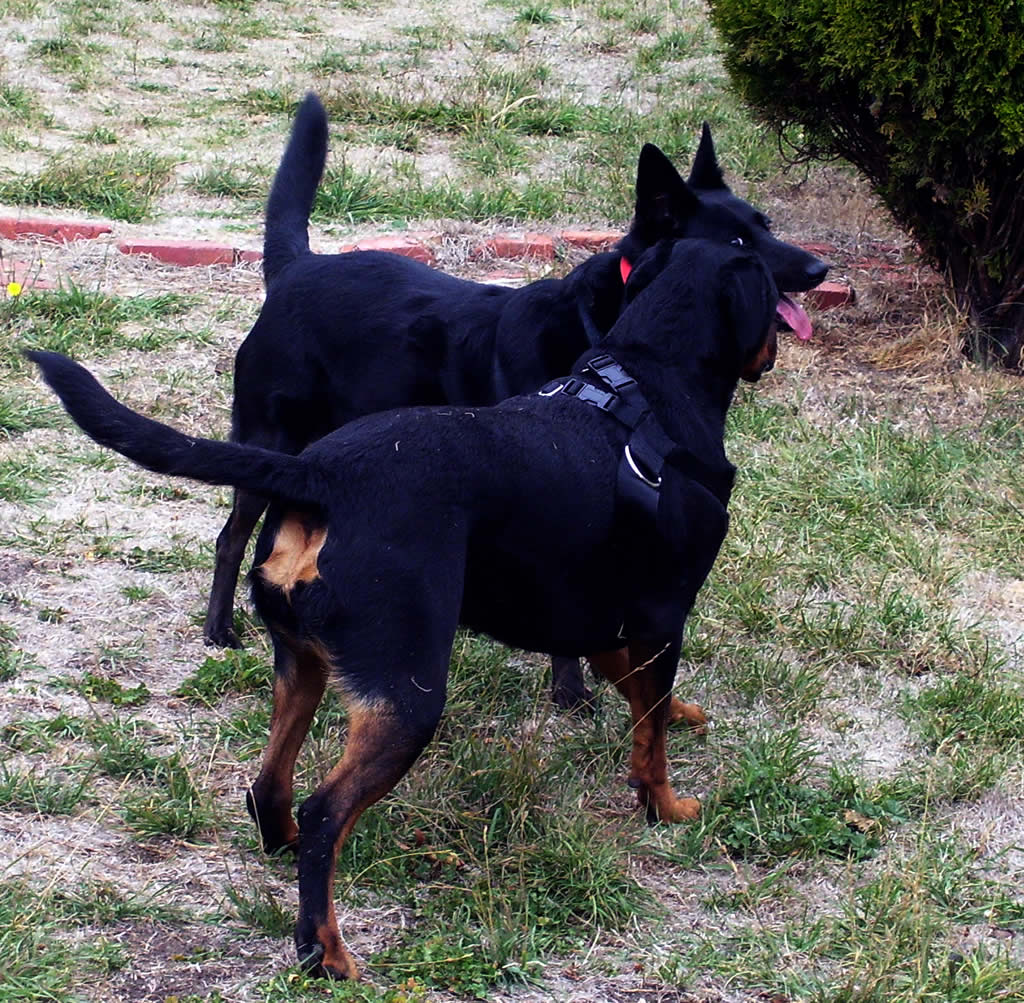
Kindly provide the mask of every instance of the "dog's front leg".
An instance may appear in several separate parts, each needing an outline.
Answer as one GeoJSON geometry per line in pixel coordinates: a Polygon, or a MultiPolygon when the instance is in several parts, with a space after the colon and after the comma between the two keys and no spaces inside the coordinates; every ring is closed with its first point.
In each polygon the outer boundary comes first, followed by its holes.
{"type": "Polygon", "coordinates": [[[695,798],[677,798],[669,783],[666,744],[666,731],[671,709],[671,688],[679,652],[679,642],[668,641],[663,646],[635,643],[628,648],[591,656],[589,660],[596,671],[610,680],[629,702],[633,726],[630,785],[636,788],[641,806],[645,808],[648,822],[666,821],[675,822],[694,819],[699,816],[700,804],[695,798]]]}

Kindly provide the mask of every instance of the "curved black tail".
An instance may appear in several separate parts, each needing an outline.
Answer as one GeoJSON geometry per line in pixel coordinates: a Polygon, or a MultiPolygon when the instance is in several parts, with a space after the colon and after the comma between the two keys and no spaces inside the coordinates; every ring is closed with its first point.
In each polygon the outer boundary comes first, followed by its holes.
{"type": "Polygon", "coordinates": [[[309,252],[308,221],[326,162],[328,137],[327,118],[323,105],[315,94],[309,92],[298,108],[289,140],[276,173],[267,202],[265,227],[263,267],[265,284],[269,285],[284,266],[302,254],[309,252]]]}
{"type": "Polygon", "coordinates": [[[301,458],[248,445],[192,437],[137,413],[116,401],[85,368],[60,354],[40,351],[28,351],[24,354],[39,366],[46,381],[59,397],[72,419],[95,441],[116,451],[151,471],[195,479],[206,483],[239,487],[263,497],[304,508],[315,509],[321,507],[328,494],[327,480],[320,470],[301,458]]]}

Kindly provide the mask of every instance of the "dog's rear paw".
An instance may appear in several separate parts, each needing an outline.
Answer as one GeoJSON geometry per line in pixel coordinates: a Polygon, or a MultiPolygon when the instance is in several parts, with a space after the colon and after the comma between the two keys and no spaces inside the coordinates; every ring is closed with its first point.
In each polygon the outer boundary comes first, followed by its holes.
{"type": "Polygon", "coordinates": [[[235,649],[242,649],[243,645],[232,627],[209,627],[204,630],[204,644],[208,646],[235,649]]]}
{"type": "Polygon", "coordinates": [[[297,949],[299,964],[303,971],[312,977],[334,980],[359,980],[359,972],[347,950],[342,947],[332,957],[328,957],[328,953],[323,943],[317,940],[299,943],[297,938],[297,949]]]}
{"type": "Polygon", "coordinates": [[[696,735],[706,735],[708,720],[706,713],[699,705],[692,703],[687,703],[673,697],[670,704],[669,715],[670,725],[680,723],[693,730],[696,735]]]}

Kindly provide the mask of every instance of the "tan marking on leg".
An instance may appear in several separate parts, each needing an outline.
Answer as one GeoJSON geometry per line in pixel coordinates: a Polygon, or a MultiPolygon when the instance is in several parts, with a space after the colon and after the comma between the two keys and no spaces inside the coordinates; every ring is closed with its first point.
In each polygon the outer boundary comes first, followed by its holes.
{"type": "Polygon", "coordinates": [[[588,660],[596,671],[610,680],[629,702],[633,721],[631,765],[631,782],[637,786],[638,800],[643,808],[653,807],[660,821],[677,822],[698,817],[700,809],[699,802],[691,798],[677,798],[669,783],[665,734],[669,708],[669,695],[658,693],[653,673],[645,670],[658,656],[658,652],[644,660],[644,655],[624,649],[590,656],[588,660]]]}
{"type": "Polygon", "coordinates": [[[300,582],[308,583],[319,578],[317,559],[327,537],[326,527],[309,525],[303,517],[296,513],[289,513],[282,522],[275,537],[273,549],[269,557],[258,569],[264,581],[280,588],[288,593],[300,582]]]}
{"type": "Polygon", "coordinates": [[[319,963],[325,973],[336,978],[358,979],[358,969],[344,943],[338,926],[334,900],[334,878],[337,854],[362,813],[392,789],[418,754],[403,747],[391,704],[384,698],[371,701],[351,700],[346,705],[349,717],[349,730],[343,757],[325,779],[314,796],[324,795],[323,815],[341,820],[341,826],[327,859],[311,861],[307,885],[303,884],[303,860],[300,855],[300,927],[303,920],[303,913],[312,903],[303,900],[304,895],[313,896],[320,905],[314,908],[315,938],[324,951],[319,963]]]}
{"type": "Polygon", "coordinates": [[[257,813],[256,824],[267,827],[267,833],[261,833],[266,847],[269,840],[272,849],[296,845],[298,837],[298,828],[292,816],[294,765],[317,708],[322,698],[331,669],[331,660],[323,646],[316,643],[301,645],[290,642],[287,647],[292,660],[288,670],[275,675],[273,687],[273,706],[268,741],[263,754],[260,773],[249,790],[257,813]]]}

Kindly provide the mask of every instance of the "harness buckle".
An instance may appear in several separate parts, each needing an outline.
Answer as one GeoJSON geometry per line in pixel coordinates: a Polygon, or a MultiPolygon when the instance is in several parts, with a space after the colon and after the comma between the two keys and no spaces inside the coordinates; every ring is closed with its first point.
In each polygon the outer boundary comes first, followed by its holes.
{"type": "Polygon", "coordinates": [[[562,385],[561,392],[598,408],[603,411],[608,412],[616,399],[615,394],[600,389],[586,382],[575,377],[571,377],[562,385]]]}
{"type": "Polygon", "coordinates": [[[593,371],[608,385],[616,392],[636,385],[636,381],[627,373],[617,361],[607,354],[603,354],[593,358],[587,363],[587,367],[593,371]]]}

